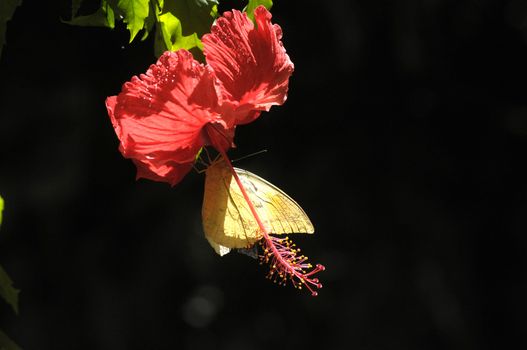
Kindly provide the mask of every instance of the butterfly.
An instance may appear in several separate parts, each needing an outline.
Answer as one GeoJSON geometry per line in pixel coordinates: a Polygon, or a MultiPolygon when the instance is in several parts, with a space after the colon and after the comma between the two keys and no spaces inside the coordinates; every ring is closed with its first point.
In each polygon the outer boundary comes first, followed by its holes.
{"type": "MultiPolygon", "coordinates": [[[[228,253],[234,248],[248,248],[252,246],[262,238],[260,228],[231,172],[231,170],[223,158],[218,158],[207,167],[206,172],[204,197],[202,211],[203,228],[207,239],[216,252],[222,256],[228,253]]],[[[314,233],[314,228],[309,218],[304,211],[295,201],[279,188],[260,177],[244,169],[234,168],[252,203],[261,221],[269,233],[275,234],[306,233],[310,234],[314,233]]]]}

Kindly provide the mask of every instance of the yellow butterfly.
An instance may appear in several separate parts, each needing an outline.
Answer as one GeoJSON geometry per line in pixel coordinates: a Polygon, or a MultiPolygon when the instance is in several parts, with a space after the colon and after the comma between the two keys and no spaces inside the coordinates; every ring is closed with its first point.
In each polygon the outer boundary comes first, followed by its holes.
{"type": "MultiPolygon", "coordinates": [[[[247,248],[251,246],[262,238],[261,230],[227,164],[223,158],[219,158],[207,167],[202,212],[203,226],[206,238],[219,255],[225,255],[233,248],[247,248]]],[[[306,233],[310,234],[314,233],[314,228],[309,218],[300,206],[284,192],[264,179],[246,170],[234,168],[262,222],[268,232],[273,234],[306,233]]]]}

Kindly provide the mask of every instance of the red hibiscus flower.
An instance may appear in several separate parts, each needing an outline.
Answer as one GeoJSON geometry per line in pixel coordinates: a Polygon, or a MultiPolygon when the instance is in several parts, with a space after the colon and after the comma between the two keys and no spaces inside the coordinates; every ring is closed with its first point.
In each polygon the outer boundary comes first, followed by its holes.
{"type": "Polygon", "coordinates": [[[258,117],[260,111],[268,111],[272,105],[280,105],[285,102],[289,78],[293,71],[293,65],[285,51],[281,41],[282,33],[280,26],[271,24],[271,14],[261,5],[255,11],[256,29],[246,15],[238,11],[226,12],[216,23],[212,28],[211,33],[203,36],[204,52],[208,63],[214,70],[222,85],[222,96],[224,100],[224,115],[233,119],[235,124],[243,124],[251,122],[258,117]]]}
{"type": "Polygon", "coordinates": [[[282,35],[280,27],[271,23],[271,14],[262,5],[255,10],[256,27],[245,14],[235,10],[223,14],[212,27],[211,32],[202,38],[207,65],[199,64],[188,51],[166,52],[143,74],[134,77],[123,85],[121,94],[107,98],[106,106],[114,128],[120,142],[120,150],[124,157],[132,159],[138,168],[137,177],[176,184],[189,172],[201,147],[210,145],[223,153],[232,146],[235,127],[252,121],[258,117],[261,111],[268,111],[271,106],[282,104],[286,98],[289,78],[293,70],[293,66],[280,40],[282,35]]]}

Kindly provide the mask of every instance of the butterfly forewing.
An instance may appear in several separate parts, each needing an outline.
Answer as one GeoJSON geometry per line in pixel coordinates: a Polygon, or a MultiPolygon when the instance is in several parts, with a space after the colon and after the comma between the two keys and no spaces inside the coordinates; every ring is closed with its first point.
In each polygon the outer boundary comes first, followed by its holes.
{"type": "Polygon", "coordinates": [[[309,218],[300,206],[282,190],[264,179],[244,169],[234,168],[240,178],[261,219],[269,229],[271,233],[279,234],[298,233],[314,233],[314,228],[309,218]]]}

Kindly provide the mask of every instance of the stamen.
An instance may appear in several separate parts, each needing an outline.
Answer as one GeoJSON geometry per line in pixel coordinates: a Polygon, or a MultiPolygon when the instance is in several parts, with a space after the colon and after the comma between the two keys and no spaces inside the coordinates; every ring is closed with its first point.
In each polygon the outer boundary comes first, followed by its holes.
{"type": "Polygon", "coordinates": [[[289,280],[295,288],[300,289],[304,286],[310,291],[313,296],[319,295],[314,289],[321,289],[322,285],[317,278],[310,277],[325,269],[323,265],[317,264],[315,268],[310,271],[306,272],[306,269],[312,268],[312,265],[304,262],[308,259],[303,255],[297,255],[300,249],[291,249],[295,246],[291,241],[289,237],[281,238],[271,236],[266,231],[263,235],[264,239],[260,243],[263,250],[263,254],[259,256],[261,264],[265,263],[270,265],[270,269],[267,278],[280,285],[285,285],[289,280]]]}

